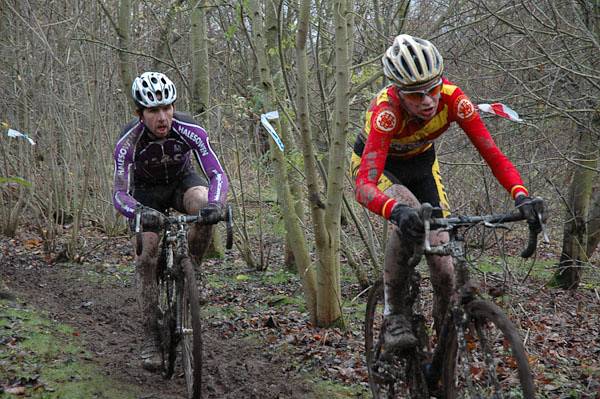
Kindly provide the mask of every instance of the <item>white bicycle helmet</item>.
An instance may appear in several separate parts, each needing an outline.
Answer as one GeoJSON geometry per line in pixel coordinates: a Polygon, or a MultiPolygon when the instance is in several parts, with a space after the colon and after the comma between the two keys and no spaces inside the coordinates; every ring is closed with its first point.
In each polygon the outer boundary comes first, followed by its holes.
{"type": "Polygon", "coordinates": [[[162,73],[156,72],[145,72],[134,79],[132,86],[132,96],[137,106],[142,108],[157,107],[155,106],[168,105],[174,103],[177,97],[176,87],[172,81],[167,76],[162,73]]]}
{"type": "Polygon", "coordinates": [[[421,85],[440,78],[443,72],[443,58],[433,44],[426,40],[405,34],[396,37],[392,45],[386,51],[382,59],[384,75],[403,88],[409,88],[421,85]]]}

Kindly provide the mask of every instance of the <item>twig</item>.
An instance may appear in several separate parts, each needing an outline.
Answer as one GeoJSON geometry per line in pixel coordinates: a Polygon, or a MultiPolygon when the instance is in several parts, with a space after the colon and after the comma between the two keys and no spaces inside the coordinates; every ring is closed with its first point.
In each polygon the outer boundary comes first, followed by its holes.
{"type": "MultiPolygon", "coordinates": [[[[372,285],[370,285],[370,286],[366,288],[359,293],[353,298],[352,298],[350,302],[354,302],[366,292],[370,290],[372,287],[372,285]]],[[[598,295],[597,291],[596,294],[598,295]]]]}
{"type": "Polygon", "coordinates": [[[119,51],[135,55],[152,59],[156,61],[164,64],[172,68],[177,70],[176,65],[172,64],[165,60],[159,58],[152,55],[140,52],[124,49],[117,46],[112,45],[112,44],[93,39],[85,38],[75,38],[71,40],[85,41],[102,45],[113,49],[119,51]]]}
{"type": "Polygon", "coordinates": [[[528,328],[524,338],[523,341],[523,345],[526,346],[527,346],[527,344],[529,337],[530,332],[530,328],[528,328]]]}

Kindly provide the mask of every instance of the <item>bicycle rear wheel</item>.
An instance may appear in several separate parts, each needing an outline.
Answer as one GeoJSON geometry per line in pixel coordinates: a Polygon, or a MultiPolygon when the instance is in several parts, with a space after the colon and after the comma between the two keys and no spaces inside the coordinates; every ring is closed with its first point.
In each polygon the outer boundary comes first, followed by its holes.
{"type": "Polygon", "coordinates": [[[429,399],[428,390],[422,370],[420,357],[415,349],[395,355],[390,359],[382,359],[383,330],[383,309],[384,305],[383,282],[380,278],[369,291],[367,303],[365,321],[365,350],[369,379],[369,383],[374,399],[387,398],[404,398],[429,399]]]}
{"type": "Polygon", "coordinates": [[[185,279],[183,294],[181,311],[182,347],[182,360],[188,395],[189,399],[199,399],[201,395],[202,367],[202,342],[201,327],[200,308],[198,288],[196,283],[194,269],[190,258],[183,258],[182,263],[185,279]]]}
{"type": "Polygon", "coordinates": [[[458,336],[456,329],[452,333],[452,338],[444,360],[443,384],[447,399],[464,398],[515,398],[534,399],[535,389],[525,349],[515,326],[497,305],[484,300],[475,300],[466,305],[467,319],[462,332],[458,336]]]}

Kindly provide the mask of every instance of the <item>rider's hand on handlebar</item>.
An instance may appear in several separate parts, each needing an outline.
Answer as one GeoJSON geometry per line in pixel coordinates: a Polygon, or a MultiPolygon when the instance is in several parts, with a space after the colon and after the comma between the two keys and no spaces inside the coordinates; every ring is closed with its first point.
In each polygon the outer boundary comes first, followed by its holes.
{"type": "Polygon", "coordinates": [[[515,205],[523,217],[527,219],[527,223],[534,232],[539,233],[542,229],[541,223],[545,222],[546,219],[544,201],[540,198],[532,198],[526,195],[522,195],[515,198],[515,205]]]}
{"type": "Polygon", "coordinates": [[[421,219],[417,210],[404,204],[396,204],[393,209],[389,220],[399,228],[402,237],[412,242],[419,243],[423,242],[425,230],[423,222],[421,219]]]}
{"type": "Polygon", "coordinates": [[[209,203],[207,206],[200,210],[200,216],[205,224],[215,224],[221,221],[223,213],[223,206],[219,203],[209,203]]]}
{"type": "Polygon", "coordinates": [[[143,207],[141,211],[141,223],[144,227],[149,228],[156,228],[161,226],[164,222],[164,215],[160,212],[152,208],[148,207],[143,207]]]}

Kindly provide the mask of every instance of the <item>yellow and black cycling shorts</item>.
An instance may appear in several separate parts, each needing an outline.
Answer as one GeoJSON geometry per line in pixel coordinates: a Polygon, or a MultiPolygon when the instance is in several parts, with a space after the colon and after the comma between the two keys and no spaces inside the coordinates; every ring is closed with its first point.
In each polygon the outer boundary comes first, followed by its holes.
{"type": "MultiPolygon", "coordinates": [[[[383,193],[394,184],[401,184],[410,190],[421,203],[428,202],[435,208],[441,208],[442,210],[434,211],[433,217],[446,217],[450,215],[448,198],[443,185],[439,168],[439,163],[436,156],[434,147],[432,145],[431,149],[411,158],[405,159],[397,157],[388,156],[384,170],[378,182],[378,187],[383,193]]],[[[351,159],[351,175],[355,180],[361,161],[361,156],[364,145],[357,139],[351,159]]]]}

